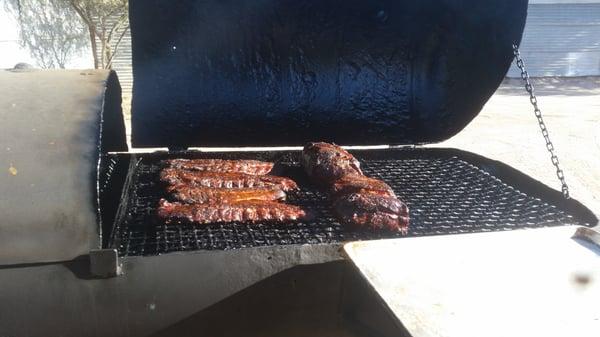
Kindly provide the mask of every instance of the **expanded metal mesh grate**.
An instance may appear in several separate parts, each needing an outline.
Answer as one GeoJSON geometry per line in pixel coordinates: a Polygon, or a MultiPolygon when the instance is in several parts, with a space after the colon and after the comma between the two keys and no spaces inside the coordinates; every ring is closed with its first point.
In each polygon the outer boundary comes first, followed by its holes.
{"type": "MultiPolygon", "coordinates": [[[[572,215],[544,201],[521,192],[485,171],[456,157],[440,158],[369,159],[358,156],[366,175],[382,179],[392,186],[397,195],[409,205],[411,222],[408,236],[415,236],[507,230],[580,223],[572,215]]],[[[225,224],[197,225],[181,222],[164,223],[154,215],[159,198],[166,196],[158,178],[160,160],[156,157],[141,158],[131,178],[131,185],[125,210],[115,228],[112,245],[117,248],[122,256],[143,255],[153,255],[176,251],[195,250],[220,250],[271,245],[333,243],[346,241],[398,237],[396,233],[349,230],[337,222],[329,210],[330,203],[325,194],[309,184],[297,161],[297,153],[288,153],[277,158],[279,174],[293,178],[302,188],[298,191],[289,193],[287,202],[305,207],[316,213],[316,220],[279,225],[231,223],[225,224]]],[[[255,155],[256,159],[273,160],[273,156],[265,158],[255,155]]]]}

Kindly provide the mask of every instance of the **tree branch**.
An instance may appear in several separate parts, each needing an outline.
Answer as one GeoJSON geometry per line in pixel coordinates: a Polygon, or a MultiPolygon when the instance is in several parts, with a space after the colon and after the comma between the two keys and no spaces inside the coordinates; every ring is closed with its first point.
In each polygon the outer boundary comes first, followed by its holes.
{"type": "Polygon", "coordinates": [[[76,0],[68,0],[68,1],[71,6],[77,13],[81,18],[87,26],[94,30],[94,32],[96,36],[100,36],[101,35],[96,26],[90,13],[86,11],[86,10],[79,6],[76,0]]]}
{"type": "Polygon", "coordinates": [[[127,13],[123,13],[117,20],[116,22],[111,29],[108,35],[108,41],[111,41],[113,33],[118,30],[119,27],[124,23],[125,23],[128,15],[127,13]]]}
{"type": "Polygon", "coordinates": [[[116,43],[115,43],[113,51],[108,63],[108,68],[110,69],[112,65],[112,60],[113,62],[114,57],[117,53],[118,48],[121,42],[121,41],[127,32],[130,28],[130,27],[128,24],[123,30],[116,43]]]}

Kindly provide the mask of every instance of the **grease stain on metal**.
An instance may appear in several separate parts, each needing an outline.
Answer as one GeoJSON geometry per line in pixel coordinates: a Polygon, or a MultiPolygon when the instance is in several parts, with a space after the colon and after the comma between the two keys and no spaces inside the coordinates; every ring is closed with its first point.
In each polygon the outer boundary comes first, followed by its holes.
{"type": "Polygon", "coordinates": [[[574,284],[580,287],[585,287],[589,286],[592,281],[593,281],[591,276],[587,273],[581,272],[575,272],[573,275],[572,282],[573,280],[574,284]]]}

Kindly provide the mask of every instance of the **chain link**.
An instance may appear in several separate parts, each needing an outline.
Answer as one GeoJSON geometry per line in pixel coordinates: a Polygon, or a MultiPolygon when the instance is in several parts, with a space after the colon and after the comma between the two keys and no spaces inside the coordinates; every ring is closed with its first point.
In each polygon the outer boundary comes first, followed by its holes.
{"type": "Polygon", "coordinates": [[[525,89],[529,95],[530,102],[534,109],[534,113],[536,117],[542,134],[546,143],[546,147],[551,156],[551,161],[556,170],[556,174],[561,184],[562,194],[566,199],[570,199],[569,188],[565,180],[564,174],[559,164],[558,158],[555,152],[554,146],[550,139],[548,130],[543,118],[542,113],[538,106],[538,102],[532,85],[530,81],[529,75],[525,67],[523,59],[522,59],[517,45],[513,43],[513,51],[517,67],[518,67],[521,73],[521,78],[525,85],[525,89]]]}

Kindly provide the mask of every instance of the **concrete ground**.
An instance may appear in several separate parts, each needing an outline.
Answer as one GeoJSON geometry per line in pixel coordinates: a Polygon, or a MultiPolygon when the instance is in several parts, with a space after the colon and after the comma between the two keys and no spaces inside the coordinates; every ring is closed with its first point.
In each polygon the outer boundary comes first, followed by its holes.
{"type": "MultiPolygon", "coordinates": [[[[596,215],[600,215],[600,77],[582,77],[578,78],[538,78],[532,80],[538,99],[538,104],[541,109],[571,192],[571,196],[591,209],[596,215]]],[[[479,115],[462,131],[454,137],[442,143],[432,146],[454,147],[477,153],[508,164],[551,187],[560,190],[560,185],[553,167],[527,94],[523,88],[520,79],[507,79],[487,103],[479,115]]]]}

